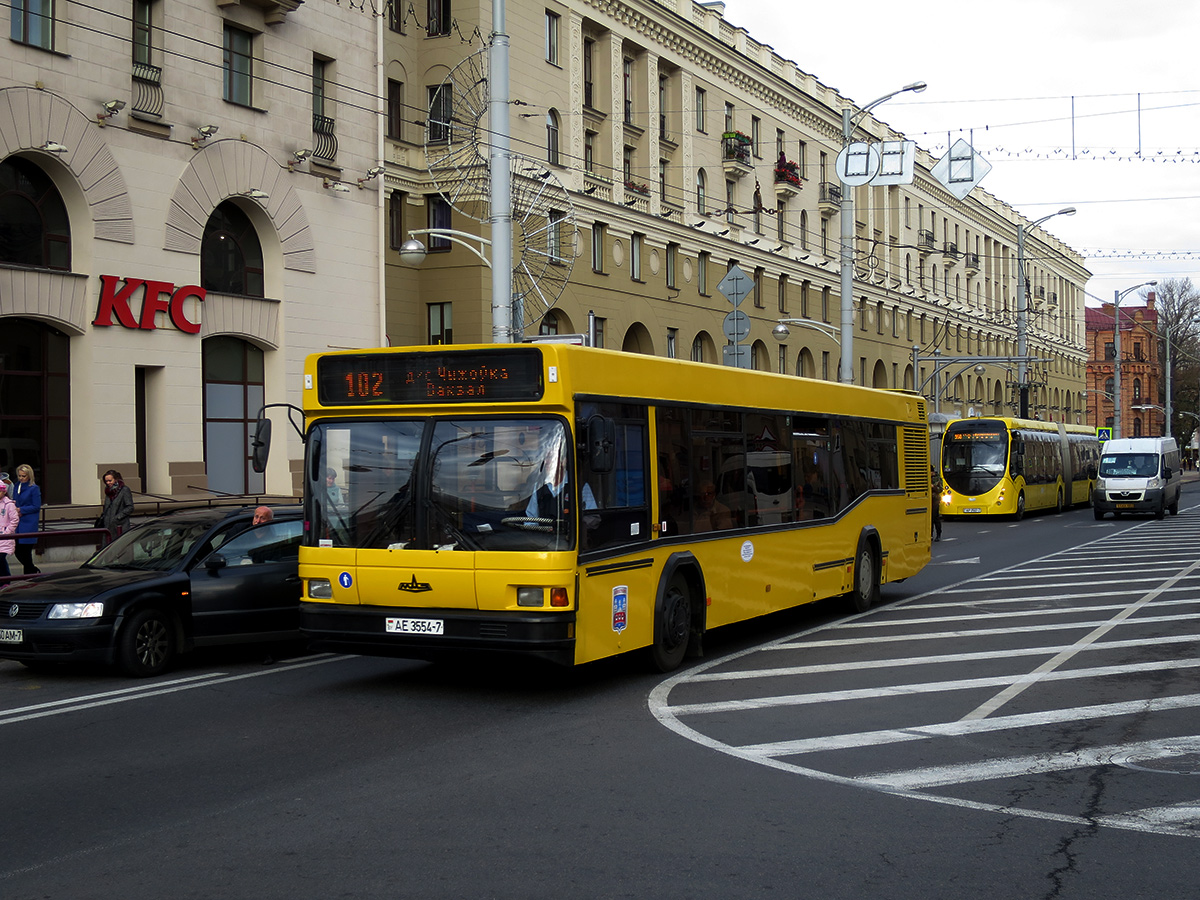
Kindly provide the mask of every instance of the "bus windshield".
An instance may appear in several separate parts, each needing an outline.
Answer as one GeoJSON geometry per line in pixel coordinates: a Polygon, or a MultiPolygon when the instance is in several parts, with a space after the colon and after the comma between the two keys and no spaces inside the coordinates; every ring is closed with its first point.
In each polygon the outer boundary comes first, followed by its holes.
{"type": "Polygon", "coordinates": [[[1007,461],[1008,441],[1008,430],[998,423],[973,423],[971,428],[953,428],[944,435],[942,445],[942,465],[943,477],[947,485],[956,492],[971,495],[982,494],[996,487],[1004,476],[1007,461]]]}
{"type": "Polygon", "coordinates": [[[365,549],[383,549],[547,551],[572,549],[574,542],[574,499],[569,432],[563,420],[549,417],[514,418],[378,419],[317,423],[311,431],[308,446],[306,499],[310,524],[309,545],[365,549]]]}
{"type": "Polygon", "coordinates": [[[1158,475],[1159,467],[1159,458],[1156,454],[1138,453],[1118,453],[1114,454],[1102,454],[1099,469],[1099,476],[1103,478],[1146,477],[1154,477],[1158,475]]]}

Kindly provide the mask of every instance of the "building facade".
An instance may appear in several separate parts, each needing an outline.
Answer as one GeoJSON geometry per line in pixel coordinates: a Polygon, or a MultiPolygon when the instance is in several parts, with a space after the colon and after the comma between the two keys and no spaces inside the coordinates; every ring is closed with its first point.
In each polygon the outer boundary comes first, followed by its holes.
{"type": "Polygon", "coordinates": [[[49,503],[95,504],[101,471],[116,467],[135,490],[149,496],[292,494],[294,467],[303,454],[297,436],[277,427],[275,455],[264,479],[249,467],[249,432],[263,402],[299,401],[304,356],[331,347],[375,345],[382,341],[381,195],[369,171],[380,160],[376,71],[380,20],[331,4],[284,0],[131,0],[65,5],[46,1],[13,5],[9,40],[0,67],[0,470],[30,463],[49,503]]]}
{"type": "MultiPolygon", "coordinates": [[[[593,322],[599,343],[610,348],[721,363],[726,338],[721,325],[731,306],[716,288],[735,263],[755,284],[740,309],[748,314],[750,359],[754,367],[832,380],[840,376],[840,184],[834,167],[842,145],[841,109],[854,103],[723,19],[723,5],[680,0],[508,2],[512,150],[526,158],[513,166],[514,194],[533,193],[528,209],[518,204],[514,258],[550,258],[562,271],[543,276],[544,292],[521,290],[525,334],[585,332],[593,322]],[[783,343],[772,335],[780,319],[794,320],[783,343]],[[530,234],[548,236],[545,246],[527,246],[530,234]]],[[[960,202],[929,174],[936,160],[918,149],[913,184],[854,188],[854,382],[871,386],[920,389],[946,414],[1017,412],[1018,278],[1017,227],[1029,223],[1010,207],[978,187],[960,202]],[[934,391],[934,353],[960,361],[944,369],[934,391]],[[1004,357],[999,363],[974,364],[973,357],[1004,357]]],[[[490,277],[477,255],[454,241],[427,237],[431,252],[418,267],[400,261],[399,246],[415,231],[444,227],[489,237],[475,190],[459,194],[441,163],[486,158],[489,120],[476,118],[478,69],[464,64],[491,30],[489,3],[431,0],[395,6],[385,29],[387,199],[387,334],[392,345],[491,340],[490,277]]],[[[1086,358],[1082,257],[1039,227],[1024,238],[1031,414],[1048,420],[1083,421],[1086,358]]],[[[861,140],[896,140],[903,137],[869,115],[856,132],[861,140]]]]}
{"type": "Polygon", "coordinates": [[[1116,321],[1113,303],[1106,303],[1100,308],[1087,308],[1086,319],[1089,354],[1087,369],[1087,422],[1097,427],[1115,427],[1115,403],[1121,403],[1121,437],[1158,436],[1166,434],[1165,410],[1160,404],[1164,362],[1161,358],[1155,295],[1150,291],[1144,306],[1120,308],[1121,360],[1120,398],[1115,395],[1116,321]]]}

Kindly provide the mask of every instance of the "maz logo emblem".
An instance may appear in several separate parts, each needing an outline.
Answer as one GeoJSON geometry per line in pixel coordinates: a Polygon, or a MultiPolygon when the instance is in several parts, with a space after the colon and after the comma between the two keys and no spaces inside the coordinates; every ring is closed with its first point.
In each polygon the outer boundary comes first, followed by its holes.
{"type": "Polygon", "coordinates": [[[432,586],[428,583],[424,582],[418,582],[414,573],[411,582],[401,583],[397,586],[399,590],[409,592],[427,592],[432,590],[432,586]]]}

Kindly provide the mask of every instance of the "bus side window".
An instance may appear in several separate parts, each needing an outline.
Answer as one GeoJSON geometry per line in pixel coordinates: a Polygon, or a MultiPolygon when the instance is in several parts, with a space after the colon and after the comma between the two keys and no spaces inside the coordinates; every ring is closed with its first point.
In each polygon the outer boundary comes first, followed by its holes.
{"type": "Polygon", "coordinates": [[[649,497],[646,482],[648,475],[648,411],[645,406],[604,402],[581,404],[578,421],[582,447],[577,456],[581,496],[581,550],[587,551],[649,540],[651,535],[649,497]],[[612,446],[608,459],[600,459],[586,450],[589,429],[586,424],[597,415],[614,423],[611,430],[612,446]],[[598,460],[603,464],[600,471],[592,471],[592,460],[598,460]]]}

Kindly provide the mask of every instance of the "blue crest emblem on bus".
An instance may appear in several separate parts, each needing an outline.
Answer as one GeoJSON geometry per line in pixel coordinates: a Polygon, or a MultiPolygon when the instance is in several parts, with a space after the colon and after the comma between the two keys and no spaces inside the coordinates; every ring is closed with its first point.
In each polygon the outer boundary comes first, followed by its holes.
{"type": "Polygon", "coordinates": [[[612,628],[614,632],[621,633],[627,628],[628,602],[628,585],[618,585],[612,589],[612,628]]]}

